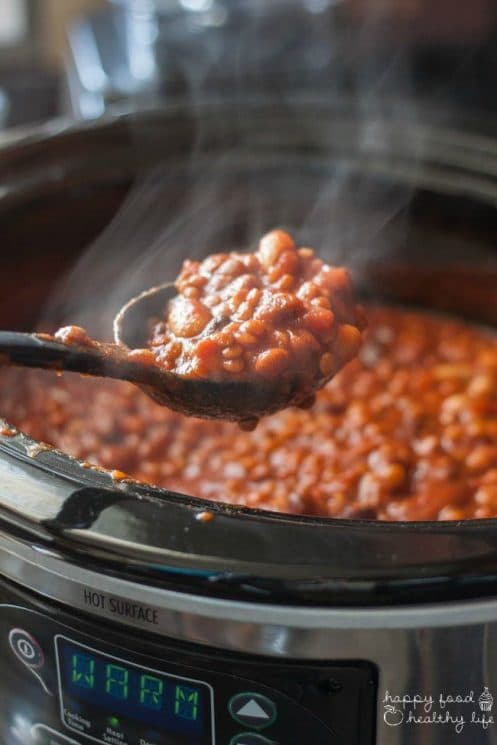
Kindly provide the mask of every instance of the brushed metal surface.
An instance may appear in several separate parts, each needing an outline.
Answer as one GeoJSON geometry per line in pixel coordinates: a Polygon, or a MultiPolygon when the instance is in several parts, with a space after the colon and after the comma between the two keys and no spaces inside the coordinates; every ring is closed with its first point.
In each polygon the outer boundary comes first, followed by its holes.
{"type": "MultiPolygon", "coordinates": [[[[481,716],[477,700],[485,685],[497,695],[497,600],[423,606],[368,609],[298,608],[228,601],[167,591],[96,573],[65,561],[57,555],[20,542],[0,532],[0,572],[6,577],[46,597],[57,601],[75,610],[80,610],[142,630],[152,631],[168,637],[234,651],[287,659],[324,661],[362,659],[374,662],[379,670],[377,741],[378,745],[489,745],[497,744],[497,725],[491,724],[486,728],[470,722],[472,713],[481,716]],[[408,709],[403,712],[405,722],[394,725],[400,714],[394,715],[391,725],[384,721],[386,691],[392,696],[465,696],[473,692],[474,704],[442,709],[464,714],[466,721],[459,734],[451,724],[414,724],[408,721],[408,709]],[[147,610],[149,620],[117,616],[108,609],[110,597],[147,610]],[[101,607],[93,607],[84,599],[92,592],[104,597],[107,602],[101,607]]],[[[418,706],[416,714],[427,716],[418,706]]]]}

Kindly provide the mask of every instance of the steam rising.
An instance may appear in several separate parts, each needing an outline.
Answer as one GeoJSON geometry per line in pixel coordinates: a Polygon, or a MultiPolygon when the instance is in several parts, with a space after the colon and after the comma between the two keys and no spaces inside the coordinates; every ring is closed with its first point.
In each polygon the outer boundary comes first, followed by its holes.
{"type": "MultiPolygon", "coordinates": [[[[410,72],[406,55],[398,49],[377,44],[381,52],[373,52],[379,31],[373,9],[364,15],[362,29],[351,46],[337,16],[333,27],[324,26],[322,12],[332,3],[301,1],[306,26],[262,25],[259,5],[248,23],[212,37],[193,35],[186,47],[178,47],[175,64],[188,84],[188,108],[197,124],[187,152],[173,152],[133,185],[115,217],[63,280],[46,309],[41,324],[47,326],[55,317],[59,323],[77,323],[108,339],[113,315],[128,298],[149,287],[175,278],[184,258],[200,258],[215,251],[254,250],[262,233],[279,225],[290,230],[301,245],[312,245],[323,259],[360,271],[365,262],[385,259],[400,236],[389,227],[409,202],[418,159],[423,153],[424,141],[417,128],[419,114],[411,96],[410,72]],[[342,81],[335,79],[333,53],[344,53],[338,77],[347,65],[352,72],[344,95],[342,81]],[[206,98],[226,107],[217,118],[203,114],[206,98]],[[409,151],[410,169],[401,173],[399,153],[409,151]],[[231,78],[220,83],[221,68],[225,67],[231,59],[231,78]],[[258,101],[269,105],[254,114],[254,90],[258,101]],[[227,118],[230,132],[237,135],[223,140],[227,118]],[[392,179],[401,176],[405,186],[392,185],[392,179]],[[303,95],[316,81],[318,92],[303,95]]],[[[138,128],[133,132],[138,156],[146,134],[138,128]]]]}

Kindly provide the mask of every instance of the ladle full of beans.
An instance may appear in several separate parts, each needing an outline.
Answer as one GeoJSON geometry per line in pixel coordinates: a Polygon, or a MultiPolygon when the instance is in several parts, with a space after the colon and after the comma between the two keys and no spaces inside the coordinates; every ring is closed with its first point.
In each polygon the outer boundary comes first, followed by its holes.
{"type": "Polygon", "coordinates": [[[86,374],[124,379],[138,385],[157,402],[190,416],[238,421],[244,428],[253,428],[260,417],[291,405],[305,407],[312,405],[314,394],[357,354],[365,324],[362,309],[355,303],[348,273],[345,269],[324,264],[309,247],[298,247],[290,235],[282,230],[274,230],[263,237],[255,253],[234,252],[214,254],[201,261],[186,260],[175,283],[163,284],[145,291],[125,304],[114,320],[114,344],[104,344],[90,338],[84,329],[74,326],[63,327],[55,335],[0,332],[0,363],[71,370],[86,374]]]}

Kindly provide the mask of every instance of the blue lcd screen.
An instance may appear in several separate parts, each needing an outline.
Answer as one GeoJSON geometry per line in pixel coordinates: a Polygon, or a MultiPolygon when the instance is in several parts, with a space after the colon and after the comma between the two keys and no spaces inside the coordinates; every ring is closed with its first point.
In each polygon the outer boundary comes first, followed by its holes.
{"type": "Polygon", "coordinates": [[[62,637],[57,637],[57,646],[61,691],[61,697],[90,704],[111,715],[140,721],[149,726],[168,732],[207,738],[210,743],[211,726],[210,717],[211,689],[207,684],[151,670],[91,649],[62,637]]]}

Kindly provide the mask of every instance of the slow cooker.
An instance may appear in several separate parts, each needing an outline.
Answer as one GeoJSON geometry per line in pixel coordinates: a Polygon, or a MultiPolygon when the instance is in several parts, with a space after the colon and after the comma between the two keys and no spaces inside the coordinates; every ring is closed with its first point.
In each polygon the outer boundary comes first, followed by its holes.
{"type": "MultiPolygon", "coordinates": [[[[297,517],[212,503],[134,482],[114,482],[108,472],[86,468],[66,455],[4,428],[0,441],[0,738],[5,745],[110,743],[128,745],[412,745],[497,743],[491,708],[497,691],[497,523],[493,520],[429,523],[390,523],[297,517]],[[208,523],[195,518],[205,509],[214,514],[208,523]]],[[[487,136],[386,117],[365,122],[351,109],[301,101],[298,106],[246,104],[243,108],[205,104],[194,112],[179,105],[160,111],[113,115],[83,127],[56,124],[5,143],[0,160],[0,223],[1,229],[0,322],[4,328],[32,329],[43,320],[101,320],[129,291],[145,286],[158,267],[151,260],[114,288],[105,274],[101,287],[82,282],[80,297],[60,289],[60,280],[103,235],[111,236],[136,183],[156,179],[163,191],[155,218],[171,227],[171,239],[160,244],[161,269],[175,276],[179,251],[192,250],[191,216],[196,213],[205,229],[193,249],[206,253],[223,240],[243,246],[274,223],[296,227],[326,253],[349,264],[364,295],[456,313],[487,325],[497,324],[495,229],[497,225],[497,145],[487,136]],[[192,189],[199,186],[213,198],[192,205],[192,189]]],[[[151,239],[146,230],[136,245],[118,244],[127,264],[151,239]]]]}

